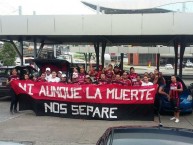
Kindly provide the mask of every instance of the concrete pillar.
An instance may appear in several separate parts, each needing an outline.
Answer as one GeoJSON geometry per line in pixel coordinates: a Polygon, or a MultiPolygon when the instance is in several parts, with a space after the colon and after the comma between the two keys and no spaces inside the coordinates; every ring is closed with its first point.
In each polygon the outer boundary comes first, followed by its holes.
{"type": "Polygon", "coordinates": [[[104,58],[106,46],[106,42],[102,42],[102,49],[101,58],[102,68],[104,68],[104,63],[105,59],[104,61],[105,58],[104,58]]]}
{"type": "Polygon", "coordinates": [[[120,67],[121,70],[123,70],[123,65],[124,53],[121,53],[121,54],[120,67]]]}
{"type": "Polygon", "coordinates": [[[183,66],[182,64],[183,62],[184,54],[186,45],[184,40],[181,40],[180,47],[180,59],[179,72],[179,77],[182,78],[182,74],[183,76],[182,71],[183,67],[182,69],[183,66]]]}
{"type": "Polygon", "coordinates": [[[21,66],[23,66],[23,40],[20,40],[20,46],[21,58],[21,66]]]}
{"type": "Polygon", "coordinates": [[[157,65],[156,63],[157,69],[158,70],[159,70],[160,64],[160,53],[156,54],[156,59],[157,57],[156,61],[157,65]]]}
{"type": "Polygon", "coordinates": [[[175,65],[174,69],[174,73],[177,77],[177,75],[178,61],[178,44],[179,44],[177,40],[174,41],[174,46],[175,58],[175,62],[174,66],[175,65]]]}
{"type": "Polygon", "coordinates": [[[37,55],[37,43],[35,39],[34,40],[34,59],[36,59],[37,55]]]}
{"type": "Polygon", "coordinates": [[[96,55],[96,70],[99,71],[99,42],[95,42],[97,43],[94,43],[94,47],[96,55]]]}

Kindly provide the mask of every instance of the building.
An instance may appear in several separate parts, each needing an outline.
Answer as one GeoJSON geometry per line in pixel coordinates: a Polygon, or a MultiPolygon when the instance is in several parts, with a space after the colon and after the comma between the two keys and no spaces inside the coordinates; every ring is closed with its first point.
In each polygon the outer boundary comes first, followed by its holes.
{"type": "MultiPolygon", "coordinates": [[[[181,0],[82,0],[82,3],[96,11],[97,13],[108,14],[127,14],[156,13],[181,12],[185,12],[188,6],[190,7],[192,6],[193,8],[193,1],[181,0]]],[[[157,63],[157,55],[155,54],[149,54],[143,53],[145,54],[133,53],[129,53],[128,56],[128,64],[133,65],[156,65],[157,63]]],[[[169,63],[174,64],[174,53],[168,54],[161,54],[160,57],[160,64],[163,65],[169,63]]],[[[184,57],[186,62],[188,60],[186,59],[192,60],[192,54],[185,54],[184,57]]]]}

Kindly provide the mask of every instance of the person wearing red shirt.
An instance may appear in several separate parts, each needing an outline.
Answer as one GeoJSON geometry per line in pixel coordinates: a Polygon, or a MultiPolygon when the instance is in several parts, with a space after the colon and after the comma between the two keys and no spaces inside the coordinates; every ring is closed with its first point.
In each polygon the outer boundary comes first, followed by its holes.
{"type": "Polygon", "coordinates": [[[101,74],[105,74],[106,70],[106,67],[102,68],[102,66],[100,66],[99,69],[98,74],[97,72],[96,80],[99,80],[101,76],[101,74]]]}
{"type": "Polygon", "coordinates": [[[179,120],[180,112],[180,94],[183,90],[183,86],[181,82],[179,82],[176,80],[176,76],[172,75],[174,76],[171,76],[171,81],[169,94],[170,98],[171,106],[173,107],[174,111],[174,117],[170,118],[170,120],[175,120],[176,124],[177,123],[181,120],[179,120]]]}
{"type": "MultiPolygon", "coordinates": [[[[13,89],[10,87],[11,102],[10,107],[10,112],[11,114],[19,112],[17,110],[18,98],[13,89]]],[[[10,76],[9,76],[7,84],[10,85],[11,82],[15,80],[19,80],[19,75],[18,77],[17,70],[15,69],[13,69],[10,76]]]]}
{"type": "Polygon", "coordinates": [[[46,82],[48,81],[44,78],[46,78],[46,74],[44,73],[42,73],[40,77],[35,81],[38,82],[46,82]]]}
{"type": "Polygon", "coordinates": [[[117,76],[116,74],[115,80],[114,80],[110,83],[118,85],[123,85],[121,80],[121,76],[118,74],[117,76]]]}
{"type": "Polygon", "coordinates": [[[130,73],[128,78],[130,79],[132,83],[136,82],[137,81],[137,77],[138,75],[139,74],[135,73],[135,71],[134,67],[131,67],[130,69],[130,73]]]}
{"type": "Polygon", "coordinates": [[[121,81],[123,86],[132,86],[132,85],[131,81],[128,79],[128,75],[125,71],[122,76],[122,80],[121,81]]]}
{"type": "Polygon", "coordinates": [[[105,72],[105,73],[107,80],[111,81],[113,77],[114,73],[113,71],[113,67],[110,63],[108,66],[108,68],[105,72]]]}
{"type": "Polygon", "coordinates": [[[134,86],[141,86],[142,84],[141,78],[139,74],[136,79],[138,80],[134,82],[131,84],[134,86]]]}
{"type": "Polygon", "coordinates": [[[84,84],[92,84],[92,81],[90,76],[88,75],[85,76],[84,84]]]}
{"type": "MultiPolygon", "coordinates": [[[[89,69],[88,74],[90,77],[92,81],[98,80],[97,79],[98,74],[97,70],[94,69],[92,65],[92,63],[90,63],[90,65],[89,69]]],[[[100,66],[99,68],[99,72],[101,70],[100,66]]]]}
{"type": "Polygon", "coordinates": [[[78,83],[79,85],[84,84],[84,82],[86,75],[85,70],[82,66],[80,69],[80,73],[78,75],[78,79],[77,77],[78,83]]]}
{"type": "Polygon", "coordinates": [[[100,85],[108,84],[109,83],[107,79],[106,78],[105,74],[103,72],[100,76],[100,80],[99,78],[98,83],[100,85]]]}

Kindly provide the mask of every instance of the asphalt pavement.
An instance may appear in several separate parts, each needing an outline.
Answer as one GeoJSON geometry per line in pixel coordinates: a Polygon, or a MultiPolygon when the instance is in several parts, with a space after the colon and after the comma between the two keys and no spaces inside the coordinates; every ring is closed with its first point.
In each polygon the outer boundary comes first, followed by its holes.
{"type": "MultiPolygon", "coordinates": [[[[22,143],[26,145],[94,145],[100,137],[108,127],[119,126],[156,126],[159,124],[158,117],[155,116],[154,121],[113,121],[91,120],[73,119],[63,118],[44,116],[37,116],[31,111],[26,111],[13,115],[9,115],[9,101],[0,101],[0,141],[22,143]]],[[[183,128],[193,129],[193,114],[181,116],[180,123],[176,123],[169,120],[170,116],[168,115],[161,115],[161,120],[163,125],[165,126],[183,128]]],[[[0,145],[5,145],[5,143],[0,142],[0,145]]]]}

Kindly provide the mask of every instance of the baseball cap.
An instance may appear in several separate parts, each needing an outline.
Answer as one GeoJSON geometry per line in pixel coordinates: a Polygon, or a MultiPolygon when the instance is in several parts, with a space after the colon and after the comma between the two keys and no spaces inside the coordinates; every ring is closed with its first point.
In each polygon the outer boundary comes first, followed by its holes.
{"type": "Polygon", "coordinates": [[[86,75],[85,78],[90,78],[90,76],[88,75],[86,75]]]}
{"type": "Polygon", "coordinates": [[[50,71],[52,70],[48,67],[47,66],[46,71],[50,71]]]}
{"type": "Polygon", "coordinates": [[[62,74],[62,71],[58,71],[58,73],[62,74]]]}
{"type": "Polygon", "coordinates": [[[66,74],[62,74],[62,77],[66,77],[66,74]]]}

